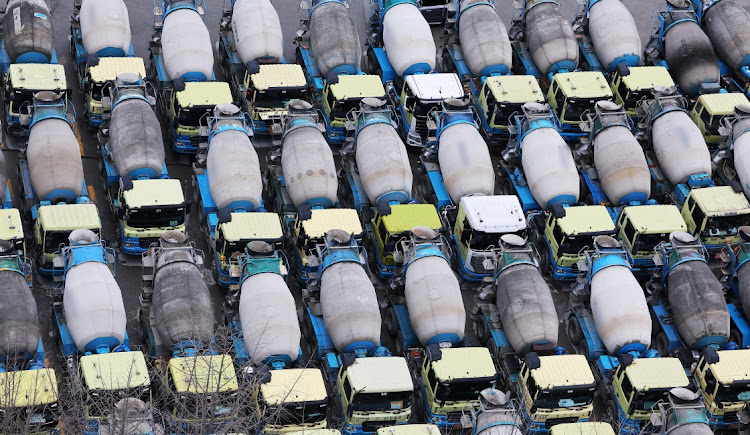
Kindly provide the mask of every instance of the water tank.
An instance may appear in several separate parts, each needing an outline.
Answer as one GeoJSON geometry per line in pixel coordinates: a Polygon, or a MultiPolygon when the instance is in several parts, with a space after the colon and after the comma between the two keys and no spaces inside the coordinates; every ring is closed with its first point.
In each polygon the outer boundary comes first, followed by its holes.
{"type": "Polygon", "coordinates": [[[580,187],[578,173],[570,149],[559,134],[554,128],[540,128],[530,131],[523,139],[521,145],[521,157],[523,170],[532,195],[542,209],[547,209],[556,203],[575,204],[578,200],[580,187]]]}
{"type": "Polygon", "coordinates": [[[736,171],[743,189],[745,196],[750,199],[750,134],[740,134],[735,140],[733,144],[734,167],[736,171]]]}
{"type": "Polygon", "coordinates": [[[82,0],[79,17],[83,43],[86,52],[90,54],[96,53],[100,56],[124,56],[128,54],[131,43],[131,31],[129,21],[128,10],[123,0],[82,0]]]}
{"type": "MultiPolygon", "coordinates": [[[[66,271],[63,294],[63,306],[69,332],[79,351],[94,351],[98,345],[105,344],[111,349],[123,342],[126,331],[127,318],[120,288],[108,266],[104,263],[96,261],[87,261],[72,266],[66,271]]],[[[79,230],[72,231],[69,237],[71,243],[88,244],[96,242],[99,238],[91,230],[79,230]]],[[[97,245],[90,247],[92,251],[102,249],[97,245]]]]}
{"type": "Polygon", "coordinates": [[[740,70],[743,66],[750,66],[750,13],[738,3],[731,1],[717,1],[705,13],[703,17],[703,23],[707,33],[719,57],[733,70],[740,70]]]}
{"type": "Polygon", "coordinates": [[[563,17],[559,5],[555,2],[533,4],[526,12],[525,20],[526,30],[526,40],[534,63],[539,70],[545,75],[558,72],[562,70],[573,71],[578,67],[579,49],[570,22],[563,17]]]}
{"type": "Polygon", "coordinates": [[[528,264],[518,264],[507,268],[499,274],[495,282],[495,289],[496,301],[503,328],[510,343],[517,352],[522,354],[528,351],[533,344],[539,344],[550,343],[556,346],[558,338],[559,321],[550,289],[539,271],[535,266],[528,264]]]}
{"type": "Polygon", "coordinates": [[[671,184],[677,184],[686,182],[689,176],[697,174],[711,174],[712,170],[710,153],[701,132],[686,112],[679,110],[673,110],[660,116],[653,122],[652,131],[652,145],[658,162],[664,174],[671,184]]]}
{"type": "MultiPolygon", "coordinates": [[[[184,340],[197,340],[207,342],[211,339],[213,333],[214,319],[209,291],[200,269],[192,262],[192,254],[187,250],[163,251],[158,261],[153,287],[152,299],[156,326],[163,341],[170,346],[184,340]]],[[[168,246],[187,246],[189,242],[184,234],[174,231],[166,231],[161,235],[162,243],[168,246]]]]}
{"type": "Polygon", "coordinates": [[[669,66],[671,75],[678,84],[683,93],[691,97],[697,96],[699,88],[702,83],[719,83],[720,74],[718,62],[709,38],[697,23],[689,20],[685,20],[671,26],[664,36],[664,54],[669,66]]]}
{"type": "Polygon", "coordinates": [[[191,9],[178,9],[168,14],[164,20],[162,35],[162,48],[163,60],[167,73],[171,79],[182,78],[186,81],[207,81],[211,79],[213,71],[213,52],[209,32],[199,14],[191,9]]]}
{"type": "Polygon", "coordinates": [[[109,125],[109,149],[117,171],[122,175],[127,175],[134,179],[142,177],[158,178],[162,171],[165,158],[165,154],[161,127],[156,115],[149,103],[141,99],[132,98],[118,103],[111,112],[111,119],[109,125]]]}
{"type": "Polygon", "coordinates": [[[278,355],[286,355],[293,361],[297,358],[300,344],[301,334],[294,299],[286,283],[280,274],[272,273],[261,273],[252,276],[243,281],[241,288],[239,310],[245,344],[253,362],[260,363],[269,356],[278,355]]]}
{"type": "Polygon", "coordinates": [[[358,33],[346,7],[343,3],[333,1],[316,6],[310,18],[310,42],[317,66],[323,76],[332,70],[338,73],[355,74],[360,70],[359,65],[362,54],[358,33]]]}
{"type": "Polygon", "coordinates": [[[409,3],[401,3],[391,7],[387,10],[383,19],[383,40],[388,59],[397,75],[404,77],[416,73],[428,73],[435,68],[436,48],[430,27],[415,4],[409,3]]]}
{"type": "MultiPolygon", "coordinates": [[[[35,354],[40,334],[37,307],[34,297],[28,286],[24,276],[20,273],[9,270],[0,271],[0,297],[3,302],[0,306],[0,327],[3,333],[0,339],[0,356],[18,352],[22,353],[27,352],[31,354],[35,354]]],[[[2,240],[4,250],[13,250],[12,243],[2,240]]]]}
{"type": "Polygon", "coordinates": [[[598,0],[589,10],[589,23],[588,30],[597,56],[603,67],[610,72],[614,71],[617,65],[621,63],[631,67],[638,66],[641,62],[642,45],[636,24],[631,14],[621,0],[598,0]]]}
{"type": "Polygon", "coordinates": [[[70,126],[65,120],[57,118],[49,118],[37,122],[31,127],[26,155],[28,162],[32,186],[40,200],[46,200],[55,203],[63,201],[69,203],[74,203],[81,191],[84,177],[81,156],[78,142],[70,126]]]}
{"type": "MultiPolygon", "coordinates": [[[[282,169],[288,192],[295,206],[299,207],[304,203],[329,207],[335,203],[337,195],[338,181],[332,152],[320,130],[314,125],[298,127],[284,134],[281,159],[282,169]]],[[[296,101],[304,107],[311,107],[308,103],[296,101]]]]}
{"type": "Polygon", "coordinates": [[[258,156],[250,139],[245,132],[236,130],[225,130],[214,135],[210,141],[208,155],[206,163],[211,195],[217,207],[221,209],[254,211],[260,205],[263,183],[258,156]]]}
{"type": "Polygon", "coordinates": [[[418,338],[423,345],[438,343],[442,341],[449,341],[456,344],[463,339],[466,320],[466,316],[459,283],[448,262],[444,258],[435,256],[427,256],[416,260],[409,265],[406,271],[405,282],[405,297],[411,323],[418,338]]]}
{"type": "Polygon", "coordinates": [[[360,178],[365,192],[370,202],[375,205],[380,197],[387,199],[392,198],[401,203],[407,202],[411,196],[413,177],[409,159],[405,145],[392,125],[383,123],[375,123],[366,127],[358,133],[356,145],[356,160],[360,178]]]}
{"type": "Polygon", "coordinates": [[[458,123],[448,127],[440,133],[438,147],[438,159],[444,184],[453,202],[458,203],[462,197],[472,195],[490,195],[494,194],[495,172],[491,159],[488,146],[475,126],[467,123],[458,123]]]}
{"type": "Polygon", "coordinates": [[[461,13],[459,19],[458,34],[462,55],[473,75],[479,77],[494,74],[506,74],[512,66],[512,51],[506,27],[498,16],[494,7],[486,3],[480,4],[485,0],[465,0],[461,2],[461,13]]]}
{"type": "Polygon", "coordinates": [[[232,16],[232,26],[235,48],[245,65],[259,58],[270,57],[281,60],[283,56],[283,35],[278,14],[269,0],[237,0],[234,4],[232,16]]]}
{"type": "Polygon", "coordinates": [[[44,0],[10,0],[7,5],[3,21],[3,38],[5,47],[12,63],[50,63],[54,49],[54,44],[52,16],[44,0]]]}

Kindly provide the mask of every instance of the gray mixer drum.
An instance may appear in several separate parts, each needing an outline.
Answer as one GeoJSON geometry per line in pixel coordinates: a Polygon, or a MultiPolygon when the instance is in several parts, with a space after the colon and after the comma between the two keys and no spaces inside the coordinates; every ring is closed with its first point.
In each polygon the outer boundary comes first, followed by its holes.
{"type": "MultiPolygon", "coordinates": [[[[0,337],[0,355],[4,355],[19,352],[27,352],[32,354],[36,351],[40,334],[36,303],[23,275],[13,271],[0,271],[0,301],[0,323],[3,333],[0,337]]],[[[1,241],[6,243],[10,246],[9,242],[1,241]]]]}
{"type": "Polygon", "coordinates": [[[328,2],[315,7],[310,20],[310,36],[311,46],[317,66],[324,77],[331,69],[339,73],[356,74],[359,69],[359,63],[361,56],[361,46],[358,33],[346,7],[340,2],[328,2]]]}
{"type": "Polygon", "coordinates": [[[163,168],[165,156],[161,127],[155,114],[148,102],[140,99],[129,99],[117,104],[111,114],[109,137],[110,150],[117,170],[121,175],[127,175],[137,179],[139,175],[146,175],[150,178],[156,178],[160,175],[163,168]]]}
{"type": "Polygon", "coordinates": [[[6,49],[12,63],[50,63],[54,49],[54,44],[52,16],[44,0],[9,0],[3,20],[3,37],[6,49]]]}

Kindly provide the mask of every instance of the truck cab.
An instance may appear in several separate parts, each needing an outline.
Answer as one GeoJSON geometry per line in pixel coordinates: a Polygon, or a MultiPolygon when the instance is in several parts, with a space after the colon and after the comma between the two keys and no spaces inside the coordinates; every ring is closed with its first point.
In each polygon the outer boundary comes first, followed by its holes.
{"type": "Polygon", "coordinates": [[[403,264],[404,253],[399,251],[401,247],[400,240],[410,238],[410,230],[417,226],[424,226],[439,232],[441,231],[443,224],[433,204],[398,204],[389,206],[390,213],[386,214],[377,211],[372,221],[371,239],[378,268],[378,275],[384,279],[392,276],[396,268],[403,264]]]}
{"type": "Polygon", "coordinates": [[[15,253],[22,257],[26,257],[27,256],[23,223],[20,213],[18,209],[11,208],[9,209],[0,209],[0,240],[5,240],[9,242],[13,245],[13,249],[15,253]]]}
{"type": "Polygon", "coordinates": [[[520,398],[522,412],[530,432],[545,433],[553,426],[560,423],[570,423],[589,420],[593,411],[593,401],[597,383],[584,355],[554,355],[538,356],[535,352],[526,355],[520,369],[517,385],[517,393],[520,398]]]}
{"type": "Polygon", "coordinates": [[[152,243],[156,242],[164,231],[171,230],[185,232],[186,219],[190,209],[190,203],[185,201],[180,180],[174,179],[131,180],[121,176],[120,186],[116,201],[112,202],[118,222],[119,239],[122,244],[121,248],[124,253],[131,255],[138,255],[147,250],[152,243]]]}
{"type": "Polygon", "coordinates": [[[624,64],[616,69],[610,76],[609,80],[615,103],[622,106],[627,112],[627,115],[635,119],[638,115],[636,110],[637,102],[645,97],[650,97],[652,89],[657,86],[669,87],[676,86],[668,70],[662,66],[649,66],[627,67],[624,64]]]}
{"type": "Polygon", "coordinates": [[[459,264],[459,270],[463,278],[472,281],[480,281],[483,277],[492,275],[493,270],[484,265],[486,261],[492,262],[495,249],[499,246],[501,236],[505,234],[514,234],[526,238],[527,223],[517,195],[494,195],[492,196],[470,196],[461,198],[453,224],[451,240],[456,247],[459,264]]]}
{"type": "Polygon", "coordinates": [[[34,235],[36,247],[36,257],[39,270],[42,274],[59,276],[63,275],[64,267],[60,253],[60,246],[69,244],[68,237],[73,230],[80,229],[88,229],[100,236],[102,226],[96,205],[92,203],[82,204],[62,204],[38,207],[38,216],[34,225],[34,235]]]}
{"type": "Polygon", "coordinates": [[[254,134],[271,135],[281,134],[280,123],[281,116],[287,113],[287,106],[290,101],[296,99],[307,100],[307,82],[301,66],[296,64],[267,64],[245,71],[240,86],[239,79],[236,75],[230,76],[235,99],[242,102],[241,108],[250,115],[253,125],[254,134]]]}
{"type": "Polygon", "coordinates": [[[255,406],[255,417],[259,433],[270,434],[279,434],[299,431],[303,431],[307,433],[327,428],[327,418],[329,411],[329,398],[322,372],[316,368],[289,368],[280,370],[267,370],[261,369],[261,375],[257,383],[257,387],[253,389],[253,402],[255,406]]]}
{"type": "Polygon", "coordinates": [[[531,75],[507,75],[487,77],[483,84],[479,95],[475,103],[482,119],[482,129],[485,137],[496,139],[510,134],[510,126],[514,124],[512,117],[514,113],[522,113],[522,105],[529,102],[545,103],[545,97],[535,77],[531,75]]]}
{"type": "Polygon", "coordinates": [[[201,127],[212,113],[215,105],[225,103],[233,103],[232,94],[227,83],[215,81],[203,82],[181,82],[175,81],[173,90],[167,99],[162,97],[158,100],[162,111],[166,114],[169,121],[168,130],[174,150],[179,153],[196,153],[202,144],[207,142],[208,136],[207,130],[201,127]]]}
{"type": "Polygon", "coordinates": [[[698,236],[709,251],[714,253],[726,244],[738,243],[740,239],[738,231],[738,227],[746,224],[750,218],[750,204],[741,189],[738,193],[732,186],[716,186],[718,187],[700,188],[691,190],[681,207],[681,213],[690,234],[698,236]]]}
{"type": "Polygon", "coordinates": [[[4,76],[4,102],[8,132],[13,135],[28,135],[31,122],[31,110],[34,103],[34,94],[43,91],[50,91],[60,94],[63,100],[67,99],[69,91],[67,84],[64,66],[56,64],[12,64],[4,76]]]}
{"type": "Polygon", "coordinates": [[[86,71],[79,71],[85,103],[85,115],[89,126],[96,127],[103,123],[104,114],[109,112],[111,108],[111,101],[107,104],[103,103],[104,90],[108,82],[114,81],[119,74],[128,73],[136,74],[143,78],[147,77],[143,58],[131,57],[105,57],[99,58],[97,63],[86,64],[86,71]]]}
{"type": "Polygon", "coordinates": [[[11,430],[16,430],[20,433],[28,433],[38,435],[54,435],[62,433],[59,422],[61,412],[58,402],[58,385],[55,371],[52,367],[29,370],[15,371],[3,371],[0,375],[0,390],[11,394],[3,393],[0,397],[0,406],[3,410],[3,426],[11,430]]]}
{"type": "Polygon", "coordinates": [[[721,92],[717,93],[700,95],[697,99],[690,113],[691,118],[701,131],[706,142],[709,147],[714,148],[721,142],[722,138],[719,129],[724,123],[725,118],[733,119],[734,114],[734,110],[737,105],[746,104],[750,102],[744,93],[732,93],[721,92]]]}
{"type": "Polygon", "coordinates": [[[617,220],[617,237],[632,259],[635,269],[656,269],[653,257],[655,247],[663,242],[668,242],[670,233],[677,231],[687,231],[687,227],[678,208],[673,205],[641,205],[637,206],[627,206],[622,209],[617,220]]]}
{"type": "Polygon", "coordinates": [[[339,75],[335,81],[326,82],[321,97],[321,106],[326,125],[326,133],[329,143],[343,143],[350,132],[346,126],[347,116],[350,111],[359,109],[361,99],[366,98],[375,98],[386,100],[386,92],[379,76],[360,74],[358,75],[339,75]]]}
{"type": "Polygon", "coordinates": [[[750,401],[750,349],[732,350],[721,350],[717,351],[709,348],[702,352],[694,374],[695,381],[702,392],[710,423],[712,427],[735,429],[740,427],[740,412],[747,412],[747,405],[750,401]]]}
{"type": "Polygon", "coordinates": [[[562,136],[567,139],[572,135],[574,139],[586,135],[578,129],[579,125],[584,122],[584,111],[594,112],[594,108],[597,101],[611,100],[613,96],[612,92],[603,74],[597,71],[579,71],[555,74],[547,94],[547,99],[553,112],[562,126],[562,136]]]}

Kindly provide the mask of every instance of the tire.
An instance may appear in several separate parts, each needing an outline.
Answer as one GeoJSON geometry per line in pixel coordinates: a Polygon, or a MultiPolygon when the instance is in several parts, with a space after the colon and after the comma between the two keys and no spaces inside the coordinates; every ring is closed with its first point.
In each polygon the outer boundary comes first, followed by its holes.
{"type": "Polygon", "coordinates": [[[652,347],[659,352],[661,356],[665,357],[668,356],[668,349],[669,343],[666,334],[663,332],[659,332],[655,337],[652,343],[652,347]]]}
{"type": "Polygon", "coordinates": [[[399,330],[398,323],[394,308],[391,306],[389,306],[386,313],[385,320],[386,329],[390,336],[394,337],[398,334],[399,330]]]}
{"type": "Polygon", "coordinates": [[[492,356],[496,358],[496,359],[499,358],[499,354],[498,356],[496,341],[495,343],[494,338],[489,338],[487,341],[486,347],[488,348],[492,356]]]}
{"type": "Polygon", "coordinates": [[[486,343],[490,339],[490,335],[486,324],[481,317],[480,320],[475,320],[475,327],[477,339],[480,343],[486,343]]]}
{"type": "Polygon", "coordinates": [[[605,406],[602,417],[602,421],[610,423],[614,427],[618,427],[617,422],[618,417],[617,408],[612,399],[606,401],[605,406]]]}
{"type": "Polygon", "coordinates": [[[415,418],[417,423],[426,423],[426,413],[424,395],[423,397],[422,388],[417,384],[414,389],[412,405],[412,414],[415,418]]]}
{"type": "Polygon", "coordinates": [[[502,186],[502,191],[504,195],[514,195],[514,190],[512,184],[512,183],[507,177],[503,179],[502,186]]]}
{"type": "Polygon", "coordinates": [[[586,340],[582,340],[578,346],[579,352],[579,354],[585,356],[588,361],[589,355],[589,348],[588,343],[586,340]]]}
{"type": "Polygon", "coordinates": [[[550,274],[550,266],[549,252],[545,243],[541,239],[537,244],[537,249],[539,256],[539,268],[542,275],[546,275],[550,274]]]}
{"type": "Polygon", "coordinates": [[[569,339],[574,346],[576,346],[580,344],[584,337],[581,325],[579,319],[572,313],[568,318],[567,326],[566,330],[569,339]]]}
{"type": "Polygon", "coordinates": [[[742,348],[742,337],[741,332],[735,327],[731,327],[730,332],[729,341],[735,342],[738,346],[738,347],[742,348]]]}

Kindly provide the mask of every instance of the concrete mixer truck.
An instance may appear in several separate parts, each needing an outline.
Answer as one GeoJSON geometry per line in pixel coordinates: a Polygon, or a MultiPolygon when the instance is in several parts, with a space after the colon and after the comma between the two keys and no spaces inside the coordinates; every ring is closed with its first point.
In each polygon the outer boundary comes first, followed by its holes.
{"type": "Polygon", "coordinates": [[[732,350],[717,350],[707,347],[701,354],[693,374],[695,382],[703,394],[703,401],[708,412],[708,418],[712,428],[725,429],[737,429],[741,427],[741,422],[747,418],[747,407],[750,400],[750,377],[748,370],[750,363],[750,349],[732,350]]]}
{"type": "Polygon", "coordinates": [[[744,267],[750,258],[750,227],[742,226],[738,228],[741,242],[725,245],[718,256],[722,262],[721,270],[722,274],[720,281],[725,291],[730,318],[730,340],[738,344],[741,349],[750,347],[750,307],[750,288],[748,288],[748,281],[746,276],[748,268],[744,267]]]}
{"type": "Polygon", "coordinates": [[[713,151],[724,137],[719,130],[721,126],[725,123],[725,119],[733,118],[735,107],[739,105],[748,105],[750,102],[745,94],[736,92],[718,92],[720,93],[706,94],[698,96],[690,112],[690,117],[700,130],[707,145],[713,151]]]}
{"type": "Polygon", "coordinates": [[[750,163],[745,143],[750,139],[750,135],[744,135],[750,127],[750,104],[739,104],[732,108],[733,116],[724,116],[717,131],[722,135],[722,139],[717,148],[712,155],[712,164],[716,175],[723,184],[732,185],[738,183],[742,186],[743,192],[747,198],[750,198],[750,163]]]}
{"type": "Polygon", "coordinates": [[[636,109],[638,101],[645,96],[650,95],[654,87],[658,86],[667,87],[673,87],[675,84],[668,70],[664,66],[648,65],[643,66],[630,67],[624,66],[618,67],[609,76],[609,81],[613,94],[613,101],[624,108],[628,116],[635,120],[639,116],[636,109]]]}
{"type": "Polygon", "coordinates": [[[670,204],[661,205],[654,204],[645,206],[626,206],[619,209],[619,215],[616,221],[617,232],[616,239],[620,241],[629,258],[633,272],[639,275],[657,269],[653,256],[655,247],[663,242],[668,242],[670,234],[675,231],[686,231],[687,227],[678,208],[670,204]]]}
{"type": "Polygon", "coordinates": [[[205,5],[204,0],[154,0],[154,21],[152,38],[149,44],[150,61],[147,74],[150,82],[155,83],[158,93],[158,107],[167,126],[169,141],[175,152],[182,154],[195,154],[207,140],[207,131],[201,127],[201,120],[209,115],[215,105],[223,103],[233,103],[233,98],[229,85],[225,82],[216,81],[213,70],[213,51],[208,30],[203,21],[205,5]]]}
{"type": "Polygon", "coordinates": [[[714,433],[706,414],[706,410],[700,394],[684,388],[675,388],[669,391],[668,401],[662,401],[657,404],[659,412],[652,415],[651,423],[660,434],[673,434],[675,435],[686,434],[706,435],[714,433]]]}
{"type": "Polygon", "coordinates": [[[70,91],[67,86],[67,82],[63,65],[49,64],[11,64],[4,74],[4,100],[7,130],[9,134],[16,136],[28,136],[29,132],[32,106],[34,94],[45,91],[55,92],[67,97],[70,91]]]}
{"type": "Polygon", "coordinates": [[[239,386],[232,358],[226,354],[219,354],[213,349],[214,337],[214,315],[208,288],[203,279],[203,253],[197,250],[185,234],[175,231],[165,231],[151,248],[142,255],[143,292],[140,296],[138,315],[141,338],[149,355],[158,369],[160,378],[158,396],[167,417],[167,430],[171,433],[192,433],[221,432],[222,428],[236,420],[241,412],[237,393],[239,386]]]}
{"type": "MultiPolygon", "coordinates": [[[[293,99],[307,99],[307,82],[301,65],[286,63],[283,54],[283,36],[278,14],[270,0],[225,0],[219,28],[219,38],[217,56],[225,77],[229,83],[235,101],[241,103],[241,108],[251,116],[254,134],[276,136],[280,134],[280,118],[286,111],[287,104],[293,99]]],[[[326,35],[328,39],[339,35],[326,35]]]]}
{"type": "Polygon", "coordinates": [[[70,47],[71,57],[75,60],[80,88],[85,96],[85,117],[90,127],[97,127],[103,123],[103,114],[110,110],[110,106],[102,103],[102,92],[107,81],[115,80],[117,73],[133,73],[145,78],[146,74],[143,59],[134,57],[127,6],[123,0],[115,0],[102,2],[91,0],[74,0],[74,10],[71,16],[71,30],[70,47]]]}
{"type": "Polygon", "coordinates": [[[5,410],[4,422],[13,422],[7,426],[20,432],[25,431],[47,435],[59,434],[58,387],[55,370],[47,365],[46,357],[41,338],[36,302],[30,289],[31,283],[28,273],[31,268],[31,262],[22,251],[18,251],[15,241],[4,239],[0,241],[0,278],[4,303],[0,311],[0,322],[5,332],[0,343],[0,383],[3,387],[3,392],[0,396],[0,402],[5,410]]]}
{"type": "Polygon", "coordinates": [[[139,76],[128,72],[117,76],[116,80],[108,84],[104,91],[104,100],[111,101],[110,112],[104,115],[106,122],[100,130],[100,168],[105,181],[105,189],[110,208],[118,223],[119,244],[123,253],[130,255],[139,255],[147,250],[151,244],[165,230],[185,231],[187,217],[191,204],[185,201],[180,181],[169,177],[166,166],[161,127],[153,109],[155,102],[154,90],[139,76]]]}
{"type": "Polygon", "coordinates": [[[63,356],[72,374],[78,377],[85,399],[85,407],[82,414],[87,432],[96,434],[100,424],[105,424],[117,401],[125,397],[132,397],[151,405],[151,385],[150,376],[143,353],[139,351],[131,351],[129,337],[126,330],[126,315],[121,291],[114,277],[115,269],[115,252],[99,239],[98,235],[89,230],[74,230],[69,237],[69,245],[63,248],[61,256],[64,263],[64,272],[62,283],[53,296],[52,311],[53,333],[60,344],[63,356]]]}
{"type": "Polygon", "coordinates": [[[374,287],[366,272],[366,255],[349,231],[338,229],[325,232],[324,244],[318,246],[317,259],[320,264],[318,277],[309,281],[303,292],[303,306],[299,313],[303,340],[310,345],[310,353],[321,362],[337,401],[338,414],[346,434],[371,433],[383,426],[407,423],[412,412],[412,392],[414,388],[408,366],[404,358],[391,356],[390,351],[380,344],[381,316],[374,287]]]}

